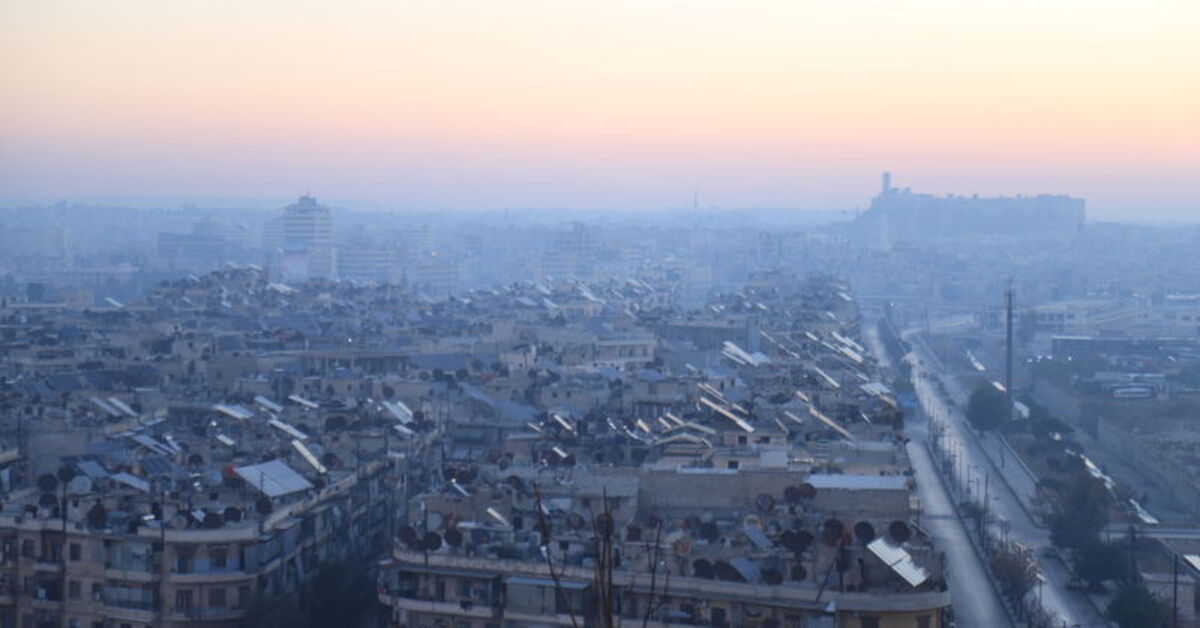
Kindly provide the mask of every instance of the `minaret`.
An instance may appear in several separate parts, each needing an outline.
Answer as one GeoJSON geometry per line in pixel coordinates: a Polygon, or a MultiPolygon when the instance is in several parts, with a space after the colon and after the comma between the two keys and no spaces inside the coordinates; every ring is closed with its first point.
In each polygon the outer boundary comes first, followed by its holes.
{"type": "Polygon", "coordinates": [[[886,195],[890,193],[891,189],[891,177],[890,172],[884,172],[882,175],[882,189],[881,194],[886,195]]]}

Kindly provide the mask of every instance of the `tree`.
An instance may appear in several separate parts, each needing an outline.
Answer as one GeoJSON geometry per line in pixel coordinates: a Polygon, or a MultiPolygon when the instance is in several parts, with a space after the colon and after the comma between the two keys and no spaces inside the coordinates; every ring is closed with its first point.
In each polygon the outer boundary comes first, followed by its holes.
{"type": "Polygon", "coordinates": [[[982,384],[974,391],[970,398],[967,409],[967,418],[975,428],[984,431],[993,430],[1005,422],[1008,413],[1005,395],[989,384],[982,384]]]}
{"type": "Polygon", "coordinates": [[[1082,546],[1078,551],[1076,566],[1080,576],[1094,588],[1098,587],[1103,581],[1123,578],[1127,575],[1128,567],[1127,553],[1121,547],[1115,544],[1098,541],[1093,541],[1082,546]]]}
{"type": "Polygon", "coordinates": [[[281,593],[276,595],[262,590],[253,598],[244,618],[244,625],[259,628],[323,628],[329,626],[361,626],[376,602],[373,585],[365,565],[340,561],[322,564],[313,578],[302,586],[300,593],[281,593]]]}
{"type": "Polygon", "coordinates": [[[1111,498],[1104,483],[1090,475],[1086,470],[1077,469],[1070,482],[1055,504],[1055,510],[1049,520],[1052,541],[1055,545],[1077,549],[1098,541],[1100,532],[1108,523],[1111,498]]]}
{"type": "Polygon", "coordinates": [[[1036,583],[1038,572],[1036,564],[1028,553],[1011,549],[1003,549],[992,557],[991,566],[1002,591],[1009,600],[1019,603],[1036,583]]]}
{"type": "Polygon", "coordinates": [[[1143,586],[1139,584],[1125,586],[1117,594],[1109,604],[1106,610],[1106,617],[1115,622],[1122,628],[1160,628],[1165,620],[1159,601],[1152,593],[1143,586]]]}
{"type": "Polygon", "coordinates": [[[272,594],[261,590],[252,600],[243,619],[243,625],[261,628],[290,628],[294,626],[304,626],[306,622],[299,607],[299,602],[295,594],[272,594]]]}
{"type": "Polygon", "coordinates": [[[340,561],[322,564],[315,576],[306,584],[301,604],[309,627],[313,628],[329,626],[359,626],[376,603],[373,584],[364,564],[340,561]]]}

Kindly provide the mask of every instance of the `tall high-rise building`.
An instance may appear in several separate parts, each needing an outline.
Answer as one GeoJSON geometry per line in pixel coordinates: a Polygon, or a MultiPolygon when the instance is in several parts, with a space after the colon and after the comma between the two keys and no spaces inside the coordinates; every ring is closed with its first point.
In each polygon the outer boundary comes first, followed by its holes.
{"type": "Polygon", "coordinates": [[[282,220],[281,249],[282,278],[286,281],[301,281],[320,278],[330,279],[335,277],[335,252],[331,211],[317,203],[316,198],[306,195],[284,209],[282,220]]]}

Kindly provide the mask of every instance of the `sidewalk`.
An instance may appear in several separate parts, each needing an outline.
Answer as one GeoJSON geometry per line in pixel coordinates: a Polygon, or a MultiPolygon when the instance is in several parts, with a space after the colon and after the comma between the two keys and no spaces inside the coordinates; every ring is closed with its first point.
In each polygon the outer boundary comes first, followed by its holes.
{"type": "Polygon", "coordinates": [[[1038,492],[1036,476],[1023,460],[1002,435],[991,433],[982,433],[971,430],[980,448],[991,463],[993,468],[1017,497],[1019,503],[1034,524],[1039,527],[1046,527],[1037,514],[1037,500],[1038,492]]]}

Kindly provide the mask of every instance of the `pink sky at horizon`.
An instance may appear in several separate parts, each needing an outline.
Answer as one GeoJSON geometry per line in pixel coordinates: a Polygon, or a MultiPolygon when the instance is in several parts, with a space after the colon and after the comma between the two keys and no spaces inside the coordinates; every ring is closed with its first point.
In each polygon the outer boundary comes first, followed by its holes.
{"type": "Polygon", "coordinates": [[[299,191],[408,207],[500,208],[504,206],[649,208],[684,205],[695,189],[712,205],[848,209],[865,206],[883,169],[894,171],[898,184],[933,193],[1029,194],[1062,193],[1088,198],[1090,215],[1106,218],[1200,219],[1200,3],[1155,1],[778,1],[656,0],[602,3],[541,0],[425,2],[170,2],[45,0],[0,7],[0,196],[57,198],[74,196],[287,197],[299,191]]]}

